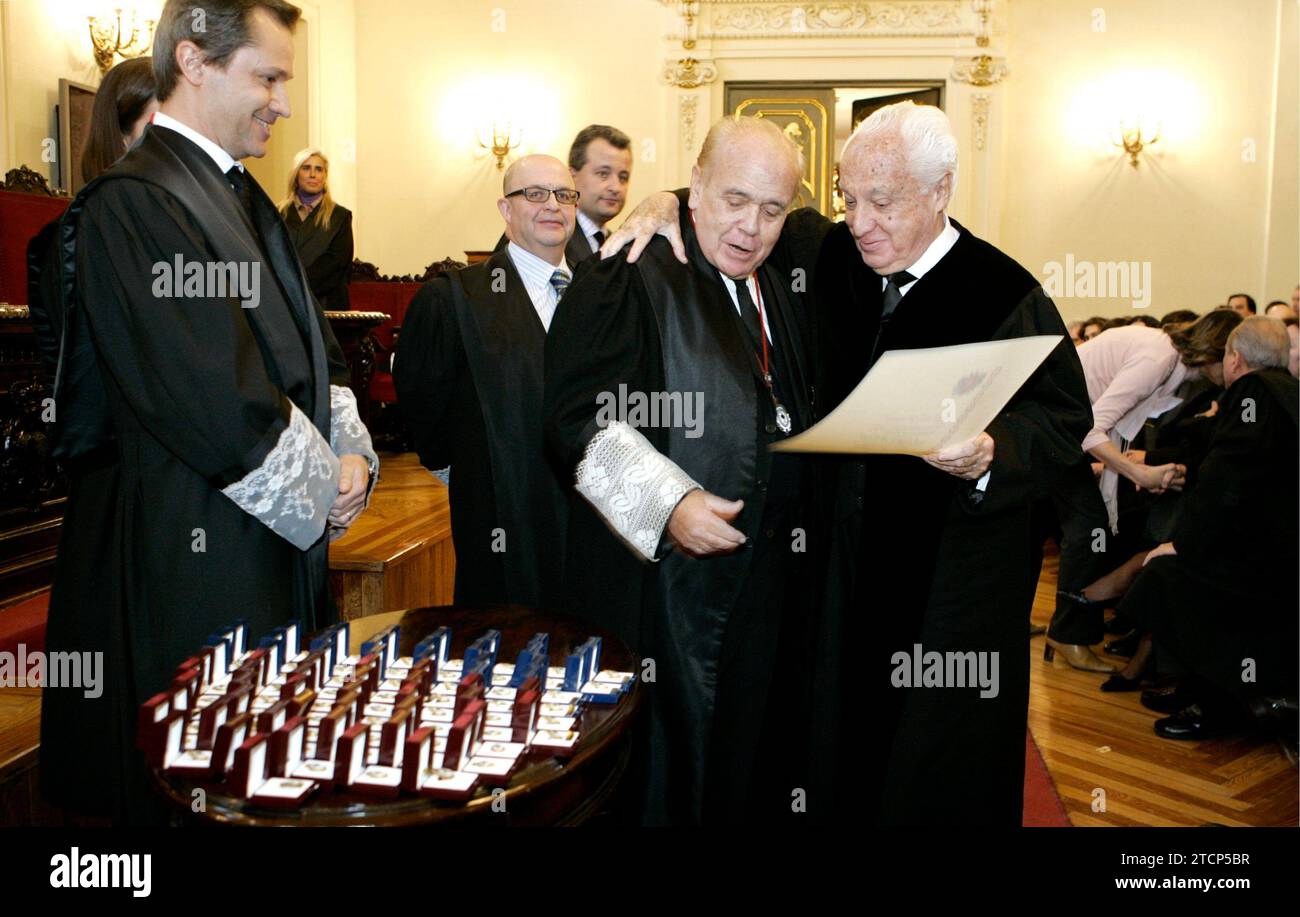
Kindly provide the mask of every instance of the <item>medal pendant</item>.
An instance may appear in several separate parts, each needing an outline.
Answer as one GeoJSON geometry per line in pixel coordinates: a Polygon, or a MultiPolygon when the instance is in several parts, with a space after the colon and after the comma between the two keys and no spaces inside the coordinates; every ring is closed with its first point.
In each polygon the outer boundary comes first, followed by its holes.
{"type": "Polygon", "coordinates": [[[791,416],[784,406],[778,403],[776,407],[776,422],[778,427],[783,434],[789,434],[792,429],[792,425],[791,416]]]}

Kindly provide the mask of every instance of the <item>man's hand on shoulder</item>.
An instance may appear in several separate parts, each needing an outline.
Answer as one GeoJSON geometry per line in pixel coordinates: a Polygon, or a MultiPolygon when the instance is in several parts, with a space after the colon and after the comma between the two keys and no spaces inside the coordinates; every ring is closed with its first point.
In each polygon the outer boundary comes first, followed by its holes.
{"type": "Polygon", "coordinates": [[[626,258],[628,263],[635,263],[641,253],[656,234],[664,236],[669,242],[678,260],[683,264],[688,263],[680,228],[679,204],[676,195],[670,192],[657,192],[644,199],[625,220],[620,228],[607,239],[600,249],[601,260],[607,259],[618,253],[629,242],[633,243],[626,258]]]}
{"type": "Polygon", "coordinates": [[[746,536],[729,524],[743,509],[744,501],[729,501],[701,489],[691,491],[678,503],[668,522],[668,532],[675,545],[690,557],[702,557],[733,552],[746,542],[746,536]]]}

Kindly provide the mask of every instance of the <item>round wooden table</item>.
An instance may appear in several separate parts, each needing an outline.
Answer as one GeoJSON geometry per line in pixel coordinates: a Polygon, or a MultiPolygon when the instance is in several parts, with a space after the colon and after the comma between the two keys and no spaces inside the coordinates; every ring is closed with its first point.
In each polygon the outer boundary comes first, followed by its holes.
{"type": "MultiPolygon", "coordinates": [[[[608,810],[630,758],[633,725],[642,705],[643,688],[638,680],[617,705],[584,705],[578,725],[580,742],[569,759],[534,755],[523,761],[503,793],[492,796],[492,788],[480,786],[469,802],[455,803],[414,796],[381,798],[324,786],[300,809],[271,809],[226,795],[224,785],[164,771],[153,771],[154,782],[184,821],[190,823],[247,826],[412,826],[445,824],[470,825],[578,825],[608,810]],[[203,790],[203,810],[195,813],[195,790],[203,790]]],[[[497,660],[512,663],[534,633],[548,633],[551,665],[555,665],[590,636],[602,637],[601,669],[637,672],[637,662],[627,647],[615,637],[571,616],[540,612],[520,606],[459,607],[439,606],[372,616],[351,621],[352,652],[356,653],[362,641],[390,624],[401,624],[399,655],[410,656],[415,643],[441,625],[452,629],[452,658],[461,658],[466,646],[490,628],[502,632],[497,660]]]]}

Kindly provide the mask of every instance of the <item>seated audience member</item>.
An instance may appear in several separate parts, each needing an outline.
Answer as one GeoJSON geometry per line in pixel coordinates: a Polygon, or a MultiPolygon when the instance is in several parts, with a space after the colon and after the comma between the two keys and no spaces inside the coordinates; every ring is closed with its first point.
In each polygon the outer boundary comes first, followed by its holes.
{"type": "Polygon", "coordinates": [[[1180,324],[1194,321],[1199,317],[1197,313],[1192,310],[1182,309],[1169,312],[1160,318],[1160,324],[1162,327],[1174,324],[1180,324]]]}
{"type": "Polygon", "coordinates": [[[1131,324],[1131,319],[1124,317],[1113,317],[1105,321],[1101,328],[1101,333],[1115,328],[1125,327],[1131,324]]]}
{"type": "Polygon", "coordinates": [[[1095,316],[1085,320],[1080,333],[1080,337],[1082,341],[1088,341],[1100,334],[1103,327],[1106,323],[1106,318],[1095,316]]]}
{"type": "Polygon", "coordinates": [[[1275,318],[1280,320],[1284,320],[1289,317],[1296,317],[1296,313],[1292,309],[1289,304],[1281,300],[1276,300],[1269,303],[1264,312],[1266,317],[1275,318]]]}
{"type": "Polygon", "coordinates": [[[1300,338],[1300,319],[1292,317],[1284,320],[1290,343],[1290,355],[1288,367],[1290,374],[1294,377],[1300,376],[1300,338]]]}
{"type": "Polygon", "coordinates": [[[1180,404],[1176,391],[1188,380],[1203,376],[1217,382],[1221,379],[1223,348],[1230,330],[1240,320],[1228,312],[1215,312],[1190,325],[1157,330],[1139,324],[1109,330],[1078,348],[1093,410],[1093,427],[1082,443],[1083,449],[1105,466],[1098,483],[1088,478],[1061,478],[1051,496],[1062,535],[1060,576],[1056,607],[1048,633],[1047,661],[1058,651],[1076,669],[1108,673],[1114,668],[1093,653],[1090,646],[1101,641],[1104,631],[1104,597],[1096,592],[1096,580],[1107,570],[1108,558],[1125,557],[1131,552],[1133,533],[1119,530],[1118,497],[1120,475],[1152,493],[1163,493],[1173,485],[1181,486],[1186,468],[1175,463],[1153,466],[1134,461],[1124,454],[1149,419],[1160,415],[1180,404]],[[1101,526],[1125,540],[1110,539],[1106,553],[1093,550],[1091,533],[1101,526]]]}
{"type": "Polygon", "coordinates": [[[1083,338],[1080,336],[1083,328],[1083,321],[1072,321],[1067,324],[1067,331],[1072,341],[1076,347],[1083,343],[1083,338]]]}
{"type": "Polygon", "coordinates": [[[1241,323],[1228,338],[1222,369],[1228,389],[1223,395],[1212,440],[1196,488],[1189,493],[1173,539],[1148,553],[1144,568],[1118,608],[1153,637],[1122,674],[1134,680],[1153,665],[1158,672],[1178,675],[1177,687],[1143,692],[1143,704],[1168,716],[1155,722],[1156,734],[1172,739],[1203,739],[1242,727],[1246,707],[1279,711],[1294,705],[1297,674],[1297,608],[1300,598],[1293,561],[1300,548],[1300,526],[1294,509],[1300,496],[1296,471],[1300,456],[1297,418],[1300,395],[1297,380],[1285,371],[1290,349],[1283,324],[1275,320],[1257,316],[1241,323]],[[1268,545],[1269,557],[1261,558],[1231,546],[1268,545]]]}
{"type": "Polygon", "coordinates": [[[1243,293],[1235,293],[1228,297],[1226,303],[1226,307],[1236,312],[1244,318],[1256,314],[1257,308],[1255,301],[1251,296],[1243,293]]]}
{"type": "Polygon", "coordinates": [[[1133,318],[1129,324],[1142,324],[1154,328],[1161,328],[1162,322],[1152,316],[1146,315],[1141,315],[1133,318]]]}

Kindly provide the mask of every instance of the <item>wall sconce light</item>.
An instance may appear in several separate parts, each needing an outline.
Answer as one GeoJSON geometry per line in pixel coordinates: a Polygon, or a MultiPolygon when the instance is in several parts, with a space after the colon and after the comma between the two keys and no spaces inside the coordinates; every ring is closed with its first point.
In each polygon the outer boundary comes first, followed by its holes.
{"type": "Polygon", "coordinates": [[[479,147],[489,151],[495,157],[498,170],[503,170],[505,158],[509,155],[512,150],[517,150],[522,141],[522,130],[515,128],[508,122],[503,125],[496,121],[492,121],[490,131],[480,130],[478,137],[479,147]],[[487,137],[490,132],[490,141],[487,137]]]}
{"type": "Polygon", "coordinates": [[[123,29],[123,9],[114,9],[114,19],[88,16],[90,34],[95,60],[102,73],[106,73],[113,66],[115,55],[127,59],[143,56],[150,52],[156,20],[144,20],[144,37],[142,42],[134,10],[129,11],[129,29],[123,29]],[[129,38],[123,40],[129,30],[129,38]]]}
{"type": "Polygon", "coordinates": [[[1122,148],[1129,157],[1130,165],[1134,168],[1139,167],[1139,157],[1144,148],[1149,147],[1159,141],[1162,128],[1158,122],[1153,125],[1147,125],[1145,132],[1143,124],[1138,123],[1134,124],[1122,121],[1118,126],[1114,141],[1115,145],[1122,148]]]}

